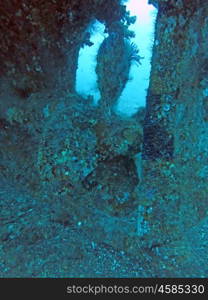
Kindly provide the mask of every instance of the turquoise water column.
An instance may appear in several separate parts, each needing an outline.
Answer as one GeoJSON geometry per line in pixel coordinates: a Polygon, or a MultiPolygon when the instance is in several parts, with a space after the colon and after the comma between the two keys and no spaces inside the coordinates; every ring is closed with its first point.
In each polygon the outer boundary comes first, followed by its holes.
{"type": "Polygon", "coordinates": [[[147,89],[149,84],[149,80],[151,65],[152,49],[154,38],[154,25],[157,14],[157,9],[153,5],[149,5],[147,0],[129,0],[126,4],[127,8],[130,12],[131,16],[136,16],[137,18],[136,22],[128,27],[129,29],[135,32],[135,38],[131,39],[131,42],[135,43],[138,47],[140,56],[144,57],[141,61],[141,65],[132,64],[130,71],[130,79],[127,83],[125,88],[122,93],[118,102],[117,110],[119,114],[130,115],[134,114],[138,109],[140,107],[144,107],[146,103],[146,97],[147,89]]]}

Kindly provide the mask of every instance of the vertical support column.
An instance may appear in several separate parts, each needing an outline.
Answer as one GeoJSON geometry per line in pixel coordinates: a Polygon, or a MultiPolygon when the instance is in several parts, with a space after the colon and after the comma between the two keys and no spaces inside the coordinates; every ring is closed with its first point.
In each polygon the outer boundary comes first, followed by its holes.
{"type": "Polygon", "coordinates": [[[208,7],[204,1],[168,1],[160,0],[159,6],[152,62],[152,68],[147,100],[147,109],[144,127],[143,156],[142,168],[143,174],[142,182],[138,188],[139,215],[138,222],[138,234],[144,246],[149,248],[166,245],[183,238],[184,232],[196,224],[203,218],[207,216],[208,194],[208,126],[207,119],[208,109],[208,42],[207,38],[208,26],[208,7]]]}

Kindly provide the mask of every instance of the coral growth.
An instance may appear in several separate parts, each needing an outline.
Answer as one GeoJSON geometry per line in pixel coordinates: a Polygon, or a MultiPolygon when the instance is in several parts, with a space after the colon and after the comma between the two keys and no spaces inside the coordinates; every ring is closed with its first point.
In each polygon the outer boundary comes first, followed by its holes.
{"type": "Polygon", "coordinates": [[[97,64],[96,71],[98,78],[98,85],[101,95],[100,105],[106,108],[106,110],[112,113],[117,100],[121,94],[126,84],[129,79],[129,73],[132,62],[139,64],[142,57],[139,56],[139,51],[136,45],[117,33],[112,32],[103,42],[99,50],[97,57],[97,64]]]}

